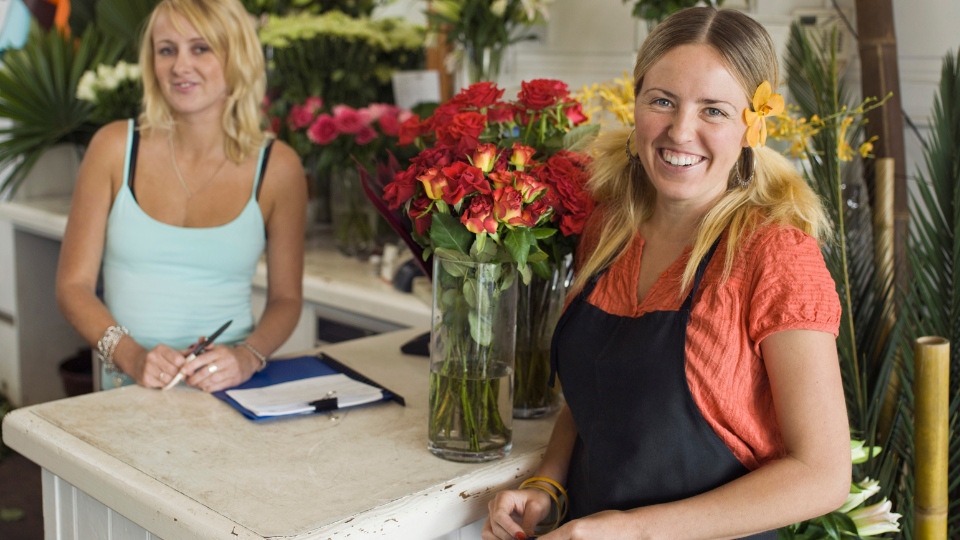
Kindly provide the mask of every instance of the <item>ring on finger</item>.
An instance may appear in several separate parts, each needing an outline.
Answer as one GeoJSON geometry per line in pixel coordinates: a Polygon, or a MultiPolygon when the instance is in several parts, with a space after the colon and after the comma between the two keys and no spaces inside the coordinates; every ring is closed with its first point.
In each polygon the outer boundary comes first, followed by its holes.
{"type": "Polygon", "coordinates": [[[207,367],[209,373],[214,373],[218,370],[218,366],[215,364],[211,364],[207,367]]]}
{"type": "Polygon", "coordinates": [[[161,381],[165,380],[166,374],[165,372],[161,370],[160,375],[160,379],[161,381]]]}

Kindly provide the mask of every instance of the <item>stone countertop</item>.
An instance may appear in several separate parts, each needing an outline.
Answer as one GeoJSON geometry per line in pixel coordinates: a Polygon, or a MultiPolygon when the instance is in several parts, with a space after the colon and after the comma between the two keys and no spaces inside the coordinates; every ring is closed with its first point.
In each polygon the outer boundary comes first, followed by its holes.
{"type": "Polygon", "coordinates": [[[423,330],[412,329],[324,347],[324,352],[406,397],[406,408],[390,402],[350,410],[253,423],[218,399],[185,386],[165,393],[134,386],[19,409],[7,415],[3,425],[4,443],[163,539],[218,539],[231,540],[276,538],[307,540],[380,538],[419,540],[434,538],[482,518],[495,491],[516,486],[537,468],[554,419],[514,421],[513,451],[507,458],[487,464],[460,464],[436,458],[427,449],[428,358],[400,354],[398,346],[423,330]]]}
{"type": "MultiPolygon", "coordinates": [[[[304,300],[404,326],[430,326],[431,306],[414,295],[398,291],[375,275],[369,263],[341,255],[328,237],[318,236],[306,240],[303,289],[304,300]]],[[[17,226],[56,240],[62,239],[66,226],[71,199],[67,197],[34,198],[28,201],[0,202],[0,219],[9,221],[17,226]]],[[[265,290],[267,283],[267,266],[262,258],[253,280],[254,286],[265,290]]]]}

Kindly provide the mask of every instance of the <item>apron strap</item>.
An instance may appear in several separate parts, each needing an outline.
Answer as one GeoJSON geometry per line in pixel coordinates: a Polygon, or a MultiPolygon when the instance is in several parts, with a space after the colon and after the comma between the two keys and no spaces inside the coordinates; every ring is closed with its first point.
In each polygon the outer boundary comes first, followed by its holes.
{"type": "Polygon", "coordinates": [[[605,268],[590,278],[566,308],[558,321],[553,335],[551,339],[550,358],[550,374],[548,384],[551,388],[555,387],[557,368],[557,362],[556,345],[558,330],[563,326],[572,311],[582,302],[586,300],[595,288],[600,279],[608,269],[605,268]]]}
{"type": "Polygon", "coordinates": [[[693,285],[689,294],[686,298],[679,311],[690,311],[692,307],[692,301],[698,289],[707,266],[718,246],[722,235],[718,237],[699,263],[697,270],[695,274],[695,279],[693,285]]]}

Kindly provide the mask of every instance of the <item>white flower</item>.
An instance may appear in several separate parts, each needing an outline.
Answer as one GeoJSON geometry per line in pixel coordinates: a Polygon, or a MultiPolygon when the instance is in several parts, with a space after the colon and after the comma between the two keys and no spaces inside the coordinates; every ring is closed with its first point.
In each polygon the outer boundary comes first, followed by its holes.
{"type": "Polygon", "coordinates": [[[846,502],[836,511],[846,513],[852,510],[877,493],[880,489],[879,480],[870,480],[868,476],[861,482],[851,485],[851,489],[846,502]]]}
{"type": "Polygon", "coordinates": [[[853,464],[860,464],[865,462],[869,459],[879,454],[882,448],[877,446],[871,447],[865,447],[865,441],[851,440],[850,444],[851,448],[851,458],[853,464]]]}
{"type": "Polygon", "coordinates": [[[849,512],[848,515],[855,523],[859,536],[874,536],[890,532],[895,532],[899,531],[899,527],[898,520],[902,515],[890,512],[892,508],[892,503],[885,498],[879,503],[868,507],[862,508],[849,512]]]}
{"type": "Polygon", "coordinates": [[[536,20],[537,14],[539,12],[545,20],[549,20],[549,13],[546,6],[554,1],[552,0],[522,0],[522,4],[527,16],[528,21],[532,23],[536,20]]]}
{"type": "Polygon", "coordinates": [[[142,73],[140,66],[137,64],[129,64],[128,67],[128,78],[135,81],[141,79],[142,73]]]}
{"type": "Polygon", "coordinates": [[[507,5],[507,0],[495,0],[490,7],[490,11],[497,17],[501,17],[504,15],[507,5]]]}
{"type": "Polygon", "coordinates": [[[78,84],[76,96],[79,99],[96,103],[96,73],[92,71],[86,71],[82,76],[78,84]]]}

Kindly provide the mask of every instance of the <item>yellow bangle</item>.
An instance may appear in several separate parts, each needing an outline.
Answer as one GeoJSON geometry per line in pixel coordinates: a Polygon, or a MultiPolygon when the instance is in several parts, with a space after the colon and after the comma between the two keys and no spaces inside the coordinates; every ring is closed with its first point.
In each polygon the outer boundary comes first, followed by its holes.
{"type": "Polygon", "coordinates": [[[521,487],[521,489],[528,489],[533,488],[541,490],[547,493],[551,498],[555,504],[557,509],[557,518],[552,522],[541,522],[537,524],[537,527],[542,529],[534,532],[538,534],[545,534],[554,530],[558,527],[562,519],[562,516],[560,511],[561,505],[556,494],[549,488],[539,484],[531,483],[521,487]]]}
{"type": "MultiPolygon", "coordinates": [[[[545,477],[531,477],[523,482],[519,489],[534,488],[545,491],[557,505],[557,518],[552,524],[551,531],[557,528],[567,515],[568,505],[568,497],[566,491],[560,484],[553,480],[545,477]],[[555,494],[553,487],[558,491],[555,494]]],[[[547,526],[542,523],[537,526],[547,526]]]]}

